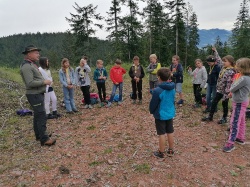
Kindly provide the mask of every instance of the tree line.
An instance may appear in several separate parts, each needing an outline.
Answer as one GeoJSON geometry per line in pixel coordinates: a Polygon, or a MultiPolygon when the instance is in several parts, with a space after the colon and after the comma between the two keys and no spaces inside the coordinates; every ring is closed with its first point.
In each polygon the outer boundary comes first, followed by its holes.
{"type": "Polygon", "coordinates": [[[97,11],[97,6],[90,4],[85,6],[81,6],[76,3],[73,6],[76,11],[76,14],[71,13],[65,18],[69,23],[71,29],[65,32],[60,33],[42,33],[30,34],[32,33],[21,34],[0,38],[0,66],[17,67],[22,57],[21,52],[26,45],[33,44],[42,48],[42,55],[46,56],[50,59],[52,66],[57,67],[63,57],[69,58],[73,64],[78,64],[80,56],[87,55],[92,65],[98,59],[103,59],[106,63],[110,63],[117,58],[119,58],[126,62],[131,61],[134,55],[138,55],[141,59],[141,64],[147,64],[149,55],[155,53],[162,64],[166,66],[171,63],[171,57],[175,54],[179,55],[184,66],[192,65],[197,57],[205,60],[206,56],[212,53],[212,45],[216,47],[221,56],[228,54],[232,54],[235,58],[243,57],[250,57],[250,53],[249,49],[250,45],[248,41],[250,37],[250,24],[248,0],[243,0],[232,31],[232,35],[228,41],[223,43],[217,36],[215,43],[199,49],[197,46],[199,42],[198,25],[197,16],[191,4],[187,3],[183,0],[164,0],[160,2],[156,0],[112,0],[110,8],[106,16],[101,15],[97,11]],[[104,29],[108,32],[108,36],[106,40],[99,40],[95,35],[97,29],[104,29]],[[129,10],[127,15],[121,15],[122,8],[126,6],[129,10]],[[139,1],[144,2],[145,6],[141,11],[138,5],[139,1]],[[108,24],[104,27],[103,22],[108,24]]]}

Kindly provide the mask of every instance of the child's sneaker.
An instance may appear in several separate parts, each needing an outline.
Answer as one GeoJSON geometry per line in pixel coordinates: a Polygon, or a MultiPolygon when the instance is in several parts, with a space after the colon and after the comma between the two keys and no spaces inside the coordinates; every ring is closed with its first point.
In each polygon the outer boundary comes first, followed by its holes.
{"type": "Polygon", "coordinates": [[[241,145],[244,145],[245,143],[245,142],[237,138],[236,138],[235,142],[241,145]]]}
{"type": "Polygon", "coordinates": [[[181,99],[176,103],[179,105],[183,105],[184,101],[185,100],[181,99]]]}
{"type": "Polygon", "coordinates": [[[196,103],[192,106],[195,108],[200,108],[202,106],[198,103],[196,103]]]}
{"type": "Polygon", "coordinates": [[[138,100],[140,101],[137,103],[141,105],[142,104],[142,100],[138,100]]]}
{"type": "Polygon", "coordinates": [[[227,123],[227,118],[222,117],[218,122],[218,124],[223,124],[227,123]]]}
{"type": "Polygon", "coordinates": [[[106,106],[107,108],[111,107],[111,104],[113,103],[109,102],[108,103],[106,106]]]}
{"type": "Polygon", "coordinates": [[[87,109],[89,108],[89,105],[86,105],[82,108],[87,109]]]}
{"type": "Polygon", "coordinates": [[[90,105],[88,105],[88,108],[90,109],[94,108],[90,105]]]}
{"type": "Polygon", "coordinates": [[[133,100],[132,104],[136,104],[136,100],[133,100]]]}
{"type": "Polygon", "coordinates": [[[153,153],[155,157],[160,158],[164,158],[164,152],[160,152],[159,150],[157,151],[156,151],[153,153]]]}
{"type": "Polygon", "coordinates": [[[234,150],[235,148],[233,144],[229,143],[227,143],[223,148],[223,152],[227,152],[228,153],[234,150]]]}
{"type": "Polygon", "coordinates": [[[170,147],[167,151],[167,156],[171,157],[175,154],[174,153],[173,149],[170,149],[170,147]]]}
{"type": "Polygon", "coordinates": [[[118,105],[122,105],[122,101],[118,101],[118,105]]]}
{"type": "Polygon", "coordinates": [[[208,116],[207,117],[203,117],[201,120],[201,121],[208,122],[213,121],[213,118],[212,118],[208,116]]]}

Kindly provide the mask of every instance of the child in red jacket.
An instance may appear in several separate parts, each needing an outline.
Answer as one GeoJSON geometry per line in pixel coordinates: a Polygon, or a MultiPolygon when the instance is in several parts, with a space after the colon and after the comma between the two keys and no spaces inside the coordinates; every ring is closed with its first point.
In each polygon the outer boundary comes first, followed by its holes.
{"type": "Polygon", "coordinates": [[[113,83],[112,93],[109,101],[107,105],[107,107],[110,107],[113,101],[117,88],[119,88],[119,99],[118,104],[121,105],[122,99],[123,83],[123,76],[126,72],[126,70],[125,69],[121,67],[121,63],[122,63],[120,59],[117,59],[115,62],[115,66],[112,67],[110,71],[110,78],[113,83]]]}

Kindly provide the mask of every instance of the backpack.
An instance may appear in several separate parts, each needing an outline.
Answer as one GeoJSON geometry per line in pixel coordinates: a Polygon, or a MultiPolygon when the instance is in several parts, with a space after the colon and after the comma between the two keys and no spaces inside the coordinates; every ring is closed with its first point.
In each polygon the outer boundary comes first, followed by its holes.
{"type": "MultiPolygon", "coordinates": [[[[90,93],[90,100],[92,105],[97,104],[99,101],[99,95],[96,93],[90,93]]],[[[82,100],[83,105],[85,102],[84,97],[82,100]]]]}

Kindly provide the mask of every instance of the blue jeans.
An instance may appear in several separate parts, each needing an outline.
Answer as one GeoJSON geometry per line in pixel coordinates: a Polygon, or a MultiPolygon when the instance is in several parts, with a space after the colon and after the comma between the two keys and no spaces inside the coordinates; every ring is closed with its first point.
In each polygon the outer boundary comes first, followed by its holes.
{"type": "Polygon", "coordinates": [[[73,110],[77,110],[76,109],[74,98],[74,90],[73,88],[71,89],[66,88],[68,87],[63,86],[64,101],[65,105],[67,111],[70,112],[73,110]]]}
{"type": "Polygon", "coordinates": [[[117,85],[113,84],[111,96],[109,102],[113,102],[113,101],[117,88],[119,88],[119,101],[122,101],[122,96],[123,86],[123,82],[118,84],[117,85]]]}
{"type": "Polygon", "coordinates": [[[216,85],[213,85],[207,84],[206,98],[207,108],[211,108],[211,105],[212,101],[215,97],[216,93],[216,85]]]}

